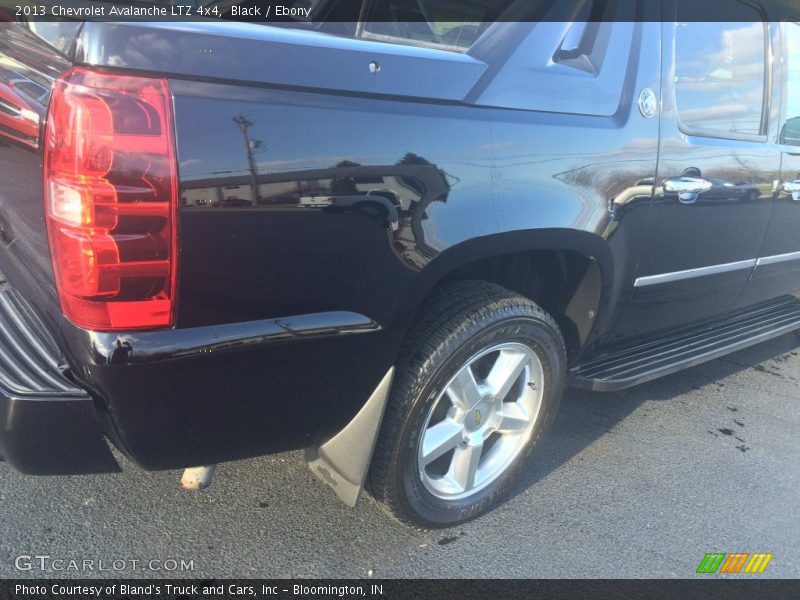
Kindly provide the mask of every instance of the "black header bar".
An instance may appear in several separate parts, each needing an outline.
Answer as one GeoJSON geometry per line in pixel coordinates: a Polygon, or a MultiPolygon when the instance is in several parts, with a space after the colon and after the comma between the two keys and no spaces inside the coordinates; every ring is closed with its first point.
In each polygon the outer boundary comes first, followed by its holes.
{"type": "MultiPolygon", "coordinates": [[[[269,24],[281,23],[304,28],[314,28],[324,23],[369,21],[374,22],[422,22],[432,18],[435,22],[461,22],[578,21],[582,22],[676,20],[673,16],[660,17],[659,4],[664,6],[665,13],[674,13],[674,2],[680,5],[681,21],[725,21],[744,0],[188,0],[0,0],[0,21],[48,22],[61,20],[96,21],[147,21],[202,22],[229,21],[269,24]]],[[[800,21],[800,0],[756,0],[765,10],[765,18],[771,21],[800,21]]]]}

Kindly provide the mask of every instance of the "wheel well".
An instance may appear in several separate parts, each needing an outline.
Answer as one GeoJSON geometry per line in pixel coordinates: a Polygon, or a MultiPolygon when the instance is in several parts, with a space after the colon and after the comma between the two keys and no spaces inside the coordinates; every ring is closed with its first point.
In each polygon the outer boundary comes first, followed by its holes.
{"type": "Polygon", "coordinates": [[[459,267],[445,277],[443,281],[466,280],[472,279],[493,282],[534,301],[550,314],[559,325],[567,347],[567,352],[570,359],[577,355],[583,348],[597,318],[602,288],[602,279],[599,266],[595,259],[573,250],[535,250],[510,253],[481,259],[459,267]]]}

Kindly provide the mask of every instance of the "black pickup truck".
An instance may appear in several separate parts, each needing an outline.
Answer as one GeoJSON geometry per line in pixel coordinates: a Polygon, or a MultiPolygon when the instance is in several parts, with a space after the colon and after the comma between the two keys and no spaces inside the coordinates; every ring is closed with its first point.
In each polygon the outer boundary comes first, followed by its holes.
{"type": "MultiPolygon", "coordinates": [[[[313,471],[351,505],[364,487],[395,517],[422,527],[445,527],[473,518],[501,501],[553,422],[564,386],[616,391],[800,328],[800,24],[775,17],[773,1],[729,2],[724,23],[681,18],[691,1],[550,2],[398,0],[377,3],[317,1],[310,19],[270,25],[210,19],[179,23],[39,21],[12,14],[0,26],[0,454],[21,472],[43,475],[106,473],[120,470],[109,443],[146,470],[186,469],[186,486],[203,487],[216,463],[303,448],[313,471]],[[598,19],[576,18],[600,5],[611,12],[598,19]],[[622,8],[636,12],[638,20],[614,19],[622,8]]],[[[215,3],[229,17],[248,3],[215,3]]]]}

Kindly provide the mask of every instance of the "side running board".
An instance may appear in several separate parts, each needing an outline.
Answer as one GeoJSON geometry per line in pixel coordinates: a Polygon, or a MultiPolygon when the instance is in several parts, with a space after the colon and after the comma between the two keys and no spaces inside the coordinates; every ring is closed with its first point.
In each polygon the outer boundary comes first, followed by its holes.
{"type": "Polygon", "coordinates": [[[689,329],[668,333],[644,343],[610,352],[575,366],[570,372],[570,386],[600,391],[615,391],[655,379],[770,339],[800,328],[800,300],[791,296],[714,321],[689,329]]]}

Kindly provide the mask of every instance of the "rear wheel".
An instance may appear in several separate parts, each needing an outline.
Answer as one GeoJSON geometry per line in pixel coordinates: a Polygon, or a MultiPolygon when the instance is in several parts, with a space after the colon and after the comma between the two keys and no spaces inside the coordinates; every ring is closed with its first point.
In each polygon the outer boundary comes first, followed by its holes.
{"type": "Polygon", "coordinates": [[[501,287],[483,282],[459,282],[440,287],[424,308],[408,336],[397,365],[397,373],[370,471],[370,484],[376,499],[394,516],[407,523],[429,528],[452,526],[478,516],[502,501],[555,416],[565,377],[565,348],[556,323],[538,305],[501,287]]]}

